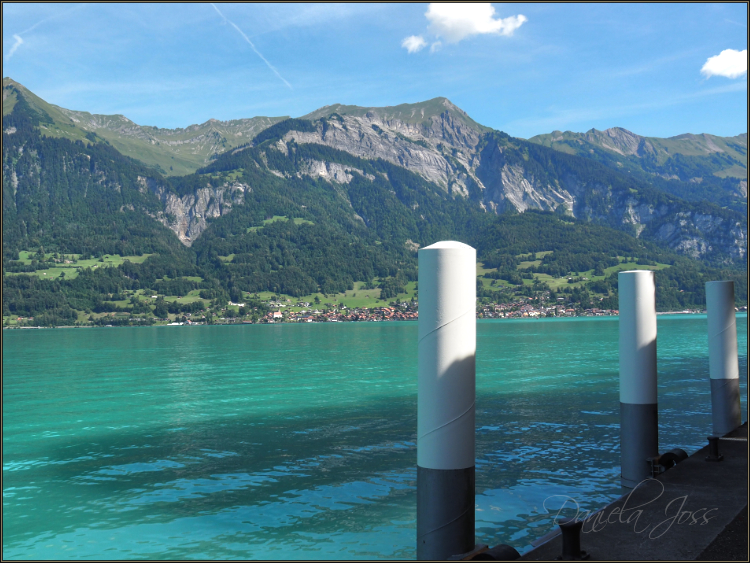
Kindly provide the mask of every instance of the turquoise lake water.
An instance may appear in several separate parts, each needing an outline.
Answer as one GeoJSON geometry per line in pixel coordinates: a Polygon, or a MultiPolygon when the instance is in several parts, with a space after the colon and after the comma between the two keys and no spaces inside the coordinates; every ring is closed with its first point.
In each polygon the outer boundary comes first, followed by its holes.
{"type": "MultiPolygon", "coordinates": [[[[414,558],[416,529],[416,322],[28,330],[3,331],[3,557],[37,559],[87,558],[94,559],[329,559],[414,558]]],[[[477,421],[476,526],[478,543],[514,545],[521,553],[552,528],[556,495],[572,496],[583,510],[596,509],[620,495],[619,468],[618,322],[608,318],[477,322],[477,421]]],[[[711,429],[706,317],[699,315],[658,317],[660,452],[679,446],[691,454],[704,445],[711,429]]],[[[744,422],[746,417],[747,316],[737,315],[744,422]]]]}

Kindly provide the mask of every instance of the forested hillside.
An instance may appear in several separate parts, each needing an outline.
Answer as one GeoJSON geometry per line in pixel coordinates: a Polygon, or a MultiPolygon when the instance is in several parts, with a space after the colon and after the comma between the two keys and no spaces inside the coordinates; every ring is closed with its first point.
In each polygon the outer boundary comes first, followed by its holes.
{"type": "MultiPolygon", "coordinates": [[[[141,162],[125,156],[93,135],[72,139],[43,134],[51,115],[18,96],[3,122],[3,317],[37,325],[102,324],[141,324],[196,315],[210,323],[226,316],[258,320],[267,310],[269,299],[334,300],[367,298],[385,304],[390,300],[418,297],[416,249],[447,238],[467,242],[478,250],[478,296],[484,302],[507,302],[518,298],[555,301],[560,295],[579,306],[617,307],[617,270],[653,265],[657,271],[659,309],[702,307],[704,281],[728,277],[738,281],[738,302],[746,303],[745,242],[736,243],[736,224],[747,225],[741,214],[704,202],[685,202],[597,163],[494,132],[479,131],[467,117],[441,117],[452,124],[441,143],[401,126],[393,120],[416,111],[408,106],[368,131],[355,152],[334,147],[337,134],[356,139],[363,119],[325,112],[314,120],[285,120],[266,128],[251,141],[225,152],[194,174],[170,178],[141,162]],[[428,179],[436,169],[398,163],[403,150],[416,162],[423,151],[440,151],[451,167],[445,184],[428,179]],[[673,251],[690,251],[674,243],[690,238],[718,246],[701,250],[699,262],[673,251]],[[367,153],[369,138],[385,151],[383,158],[367,153]],[[475,141],[471,163],[459,152],[475,141]],[[561,196],[558,205],[533,205],[552,200],[552,190],[561,196]],[[677,221],[673,237],[658,236],[677,221]],[[649,221],[634,220],[633,214],[653,214],[649,221]],[[622,208],[630,209],[631,222],[623,221],[622,208]],[[507,177],[520,169],[523,181],[507,177]],[[528,183],[519,195],[510,188],[528,183]],[[705,216],[710,224],[700,225],[695,218],[705,216]]],[[[420,117],[404,126],[434,129],[434,121],[420,117]]],[[[440,99],[433,106],[448,107],[440,99]]]]}
{"type": "Polygon", "coordinates": [[[183,252],[181,246],[170,231],[151,218],[162,209],[161,202],[154,194],[142,189],[138,179],[156,173],[141,163],[124,156],[108,145],[43,136],[37,127],[49,118],[35,111],[21,97],[15,105],[13,113],[3,118],[3,254],[10,257],[27,248],[52,248],[60,252],[89,254],[116,253],[124,255],[163,252],[183,252]]]}

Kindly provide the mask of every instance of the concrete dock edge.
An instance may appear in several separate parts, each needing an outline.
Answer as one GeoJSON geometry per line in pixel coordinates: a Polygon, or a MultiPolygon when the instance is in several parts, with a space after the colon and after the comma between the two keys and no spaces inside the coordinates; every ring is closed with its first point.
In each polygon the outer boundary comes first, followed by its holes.
{"type": "MultiPolygon", "coordinates": [[[[580,547],[594,560],[748,560],[747,546],[748,466],[748,429],[746,424],[725,435],[718,444],[724,459],[720,462],[707,462],[708,450],[707,445],[679,464],[653,479],[645,480],[631,492],[625,494],[584,521],[580,547]],[[738,543],[744,538],[744,546],[738,543]]],[[[520,560],[528,561],[555,560],[562,552],[562,538],[558,535],[523,555],[520,560]]]]}

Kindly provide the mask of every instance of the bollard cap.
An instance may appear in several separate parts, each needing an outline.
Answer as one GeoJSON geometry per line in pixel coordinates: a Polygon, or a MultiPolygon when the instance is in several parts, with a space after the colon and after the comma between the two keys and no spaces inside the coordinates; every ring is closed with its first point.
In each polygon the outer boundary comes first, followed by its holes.
{"type": "Polygon", "coordinates": [[[424,250],[456,249],[464,249],[474,251],[474,248],[466,244],[456,241],[440,241],[428,246],[423,248],[419,250],[420,252],[424,250]]]}

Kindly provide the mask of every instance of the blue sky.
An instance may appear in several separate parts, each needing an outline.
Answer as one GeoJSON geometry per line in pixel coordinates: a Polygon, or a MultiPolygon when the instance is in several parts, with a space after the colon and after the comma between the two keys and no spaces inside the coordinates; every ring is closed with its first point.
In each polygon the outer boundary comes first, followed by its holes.
{"type": "Polygon", "coordinates": [[[747,131],[747,4],[500,4],[455,8],[422,4],[322,5],[203,4],[4,4],[3,9],[3,72],[48,101],[67,108],[105,114],[123,114],[139,124],[180,128],[212,118],[224,120],[263,115],[303,115],[321,106],[336,103],[377,107],[446,96],[482,124],[525,138],[554,130],[582,131],[620,126],[642,135],[665,137],[688,132],[734,135],[747,131]]]}

